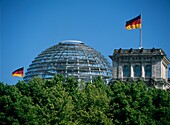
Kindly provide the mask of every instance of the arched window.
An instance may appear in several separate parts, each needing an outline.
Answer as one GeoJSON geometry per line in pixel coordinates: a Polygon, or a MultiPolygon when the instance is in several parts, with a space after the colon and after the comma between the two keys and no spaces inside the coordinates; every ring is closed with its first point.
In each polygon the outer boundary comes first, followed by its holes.
{"type": "Polygon", "coordinates": [[[151,77],[151,65],[146,65],[145,68],[145,77],[151,77]]]}
{"type": "Polygon", "coordinates": [[[139,65],[135,65],[134,68],[134,77],[140,77],[141,75],[141,67],[139,65]]]}
{"type": "Polygon", "coordinates": [[[123,77],[129,77],[130,75],[130,69],[128,65],[124,65],[123,70],[123,77]]]}

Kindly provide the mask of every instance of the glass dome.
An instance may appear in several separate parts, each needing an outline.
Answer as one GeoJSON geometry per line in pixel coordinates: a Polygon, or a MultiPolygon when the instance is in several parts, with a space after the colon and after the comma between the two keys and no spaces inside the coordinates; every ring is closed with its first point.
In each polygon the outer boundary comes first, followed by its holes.
{"type": "Polygon", "coordinates": [[[109,63],[99,52],[94,49],[90,47],[85,45],[82,41],[72,40],[65,40],[67,41],[63,41],[58,44],[51,47],[47,49],[38,55],[32,62],[26,72],[24,79],[26,82],[36,76],[47,79],[49,79],[53,77],[57,74],[63,74],[65,77],[72,76],[79,80],[90,81],[96,77],[96,76],[100,76],[104,79],[107,84],[111,78],[111,68],[109,63]]]}

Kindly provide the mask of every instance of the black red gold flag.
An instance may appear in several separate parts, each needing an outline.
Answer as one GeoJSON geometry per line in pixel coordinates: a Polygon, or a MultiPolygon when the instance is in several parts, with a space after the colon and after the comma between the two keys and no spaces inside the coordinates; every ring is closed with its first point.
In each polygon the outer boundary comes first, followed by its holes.
{"type": "Polygon", "coordinates": [[[127,30],[130,30],[140,28],[142,27],[142,24],[141,15],[138,16],[126,22],[126,26],[125,26],[127,30]]]}
{"type": "Polygon", "coordinates": [[[23,67],[21,68],[20,68],[12,72],[12,76],[15,77],[13,76],[23,77],[24,75],[24,67],[23,67]]]}

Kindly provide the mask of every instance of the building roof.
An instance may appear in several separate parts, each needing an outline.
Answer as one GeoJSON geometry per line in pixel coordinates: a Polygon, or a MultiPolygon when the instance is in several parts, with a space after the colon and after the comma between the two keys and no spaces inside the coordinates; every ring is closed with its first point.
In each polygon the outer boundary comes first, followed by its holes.
{"type": "Polygon", "coordinates": [[[147,55],[162,55],[166,56],[166,55],[163,50],[159,48],[157,49],[154,48],[150,49],[143,49],[145,48],[139,49],[131,49],[133,48],[127,49],[123,49],[119,48],[121,49],[115,49],[114,51],[114,55],[118,54],[121,55],[119,54],[123,55],[127,55],[125,54],[132,55],[137,55],[135,54],[140,55],[138,54],[147,55]]]}
{"type": "Polygon", "coordinates": [[[159,57],[165,61],[167,65],[170,64],[170,61],[167,57],[164,51],[160,48],[144,49],[145,48],[137,49],[131,49],[133,48],[128,49],[124,49],[120,48],[121,49],[115,49],[113,55],[108,56],[112,59],[112,60],[117,57],[148,57],[152,58],[153,57],[157,57],[155,58],[159,57]]]}

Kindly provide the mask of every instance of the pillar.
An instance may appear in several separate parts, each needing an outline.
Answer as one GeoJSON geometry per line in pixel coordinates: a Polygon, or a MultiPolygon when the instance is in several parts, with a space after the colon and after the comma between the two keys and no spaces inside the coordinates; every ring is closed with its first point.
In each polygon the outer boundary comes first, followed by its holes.
{"type": "Polygon", "coordinates": [[[130,65],[130,77],[133,78],[134,78],[134,72],[133,67],[134,66],[130,65]]]}
{"type": "Polygon", "coordinates": [[[141,71],[141,77],[144,78],[145,78],[145,69],[143,63],[141,69],[142,73],[141,71]]]}

